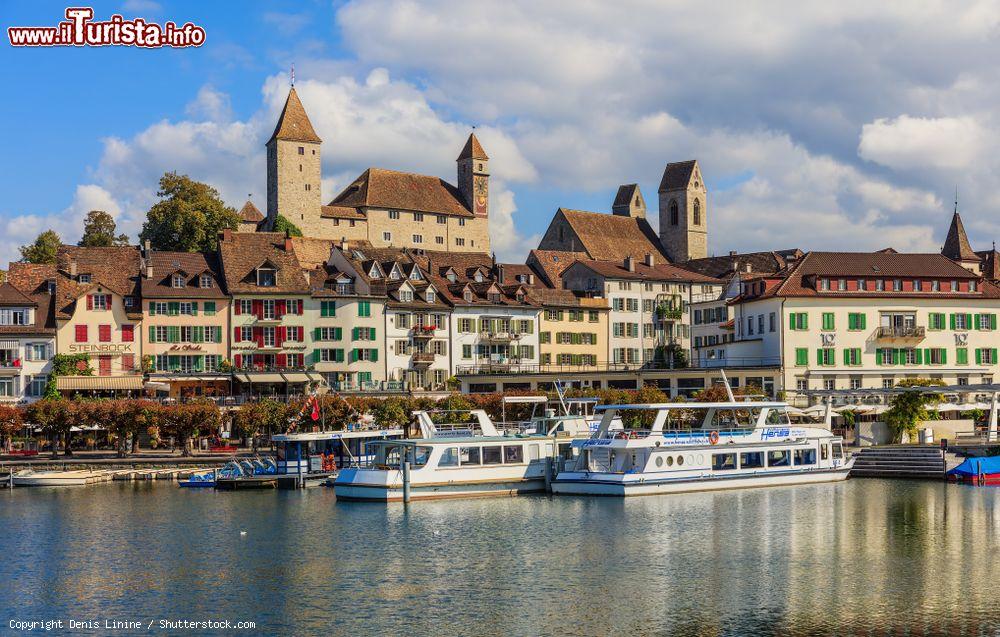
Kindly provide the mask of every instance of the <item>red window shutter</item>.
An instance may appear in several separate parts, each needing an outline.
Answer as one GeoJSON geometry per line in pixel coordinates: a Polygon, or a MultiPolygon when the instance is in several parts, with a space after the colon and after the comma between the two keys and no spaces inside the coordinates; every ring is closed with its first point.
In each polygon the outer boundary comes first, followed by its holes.
{"type": "Polygon", "coordinates": [[[254,340],[259,348],[264,346],[263,338],[263,329],[259,327],[253,327],[253,334],[254,340]]]}
{"type": "Polygon", "coordinates": [[[254,354],[253,357],[253,362],[255,366],[262,365],[264,360],[264,356],[260,354],[254,354]]]}
{"type": "Polygon", "coordinates": [[[286,368],[287,358],[285,354],[278,354],[276,357],[276,363],[279,368],[286,368]]]}
{"type": "Polygon", "coordinates": [[[122,336],[121,338],[122,342],[134,342],[134,324],[122,324],[122,336]]]}
{"type": "Polygon", "coordinates": [[[237,315],[241,315],[241,304],[239,300],[235,300],[233,301],[234,309],[234,314],[237,315]]]}
{"type": "Polygon", "coordinates": [[[79,343],[83,343],[88,341],[88,326],[84,325],[76,325],[75,328],[75,340],[79,343]]]}
{"type": "Polygon", "coordinates": [[[93,295],[88,295],[86,296],[87,302],[86,300],[88,310],[93,310],[93,295]]]}
{"type": "Polygon", "coordinates": [[[259,319],[263,317],[263,304],[261,300],[253,300],[252,303],[253,314],[259,319]]]}
{"type": "Polygon", "coordinates": [[[100,355],[99,358],[99,375],[103,376],[107,376],[111,374],[111,357],[106,355],[100,355]]]}
{"type": "Polygon", "coordinates": [[[111,342],[111,325],[99,325],[99,342],[111,342]]]}
{"type": "Polygon", "coordinates": [[[234,363],[236,368],[241,368],[242,364],[242,355],[238,354],[234,355],[234,363]]]}
{"type": "Polygon", "coordinates": [[[302,315],[303,313],[303,301],[300,299],[296,301],[296,314],[298,315],[302,315]]]}
{"type": "Polygon", "coordinates": [[[122,369],[125,371],[130,371],[134,370],[134,355],[130,354],[122,355],[122,369]]]}
{"type": "Polygon", "coordinates": [[[233,341],[236,342],[240,342],[241,340],[241,328],[239,327],[235,327],[233,333],[233,341]]]}
{"type": "Polygon", "coordinates": [[[282,344],[286,340],[287,334],[287,328],[284,326],[279,326],[276,331],[277,332],[276,336],[276,340],[278,345],[282,344]]]}
{"type": "Polygon", "coordinates": [[[285,300],[277,300],[275,303],[275,314],[278,319],[282,318],[287,311],[287,304],[285,300]]]}

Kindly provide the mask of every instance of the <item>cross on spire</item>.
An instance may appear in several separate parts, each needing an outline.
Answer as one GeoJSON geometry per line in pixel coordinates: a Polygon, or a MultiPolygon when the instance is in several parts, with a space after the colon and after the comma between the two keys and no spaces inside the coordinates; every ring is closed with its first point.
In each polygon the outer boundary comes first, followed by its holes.
{"type": "Polygon", "coordinates": [[[294,87],[295,81],[295,74],[294,63],[291,64],[290,75],[290,82],[292,87],[294,87]]]}

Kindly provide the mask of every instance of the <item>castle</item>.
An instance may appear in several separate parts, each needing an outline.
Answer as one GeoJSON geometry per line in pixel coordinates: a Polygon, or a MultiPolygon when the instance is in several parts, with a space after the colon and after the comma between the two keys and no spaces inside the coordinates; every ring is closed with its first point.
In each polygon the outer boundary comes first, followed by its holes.
{"type": "Polygon", "coordinates": [[[263,228],[271,229],[279,214],[300,228],[305,236],[336,241],[365,241],[376,247],[412,248],[444,251],[486,253],[490,252],[489,229],[489,159],[475,135],[471,133],[457,160],[457,186],[439,178],[372,167],[366,170],[325,206],[321,197],[321,140],[314,129],[294,87],[292,87],[273,133],[267,143],[267,210],[263,228]]]}

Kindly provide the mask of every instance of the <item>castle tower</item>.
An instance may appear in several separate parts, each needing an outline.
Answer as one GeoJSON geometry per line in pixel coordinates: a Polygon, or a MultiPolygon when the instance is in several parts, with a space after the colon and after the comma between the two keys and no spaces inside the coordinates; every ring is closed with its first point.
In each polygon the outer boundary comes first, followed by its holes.
{"type": "Polygon", "coordinates": [[[673,262],[682,263],[692,259],[705,258],[707,254],[707,193],[697,160],[682,161],[666,165],[658,190],[659,198],[659,234],[661,243],[667,254],[673,262]]]}
{"type": "Polygon", "coordinates": [[[479,218],[487,218],[489,206],[489,158],[484,151],[474,133],[469,136],[466,144],[457,159],[458,185],[459,190],[468,208],[479,218]]]}
{"type": "Polygon", "coordinates": [[[612,206],[612,214],[637,218],[646,218],[646,205],[639,188],[637,184],[627,184],[619,187],[618,191],[612,206]]]}
{"type": "Polygon", "coordinates": [[[941,254],[976,274],[981,274],[981,258],[972,249],[959,213],[957,202],[946,239],[941,251],[941,254]]]}
{"type": "Polygon", "coordinates": [[[267,143],[267,229],[273,227],[274,220],[279,213],[302,230],[305,236],[322,236],[320,226],[321,202],[321,140],[315,131],[293,86],[289,93],[273,134],[267,143]]]}

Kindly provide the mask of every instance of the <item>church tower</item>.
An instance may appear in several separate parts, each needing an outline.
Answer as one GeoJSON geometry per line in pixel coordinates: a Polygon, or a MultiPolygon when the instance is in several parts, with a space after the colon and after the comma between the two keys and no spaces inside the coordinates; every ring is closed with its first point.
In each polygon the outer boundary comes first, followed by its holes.
{"type": "Polygon", "coordinates": [[[692,259],[705,258],[707,254],[707,193],[697,160],[682,161],[666,165],[658,190],[659,198],[659,231],[660,241],[666,253],[673,262],[683,263],[692,259]]]}
{"type": "Polygon", "coordinates": [[[477,219],[484,219],[488,218],[489,200],[489,159],[473,132],[469,137],[466,144],[457,159],[457,170],[458,188],[467,206],[475,215],[477,219]]]}
{"type": "Polygon", "coordinates": [[[267,229],[272,228],[278,213],[300,228],[305,236],[322,236],[320,224],[321,206],[321,141],[314,129],[295,90],[292,85],[274,132],[266,145],[267,157],[267,229]]]}

